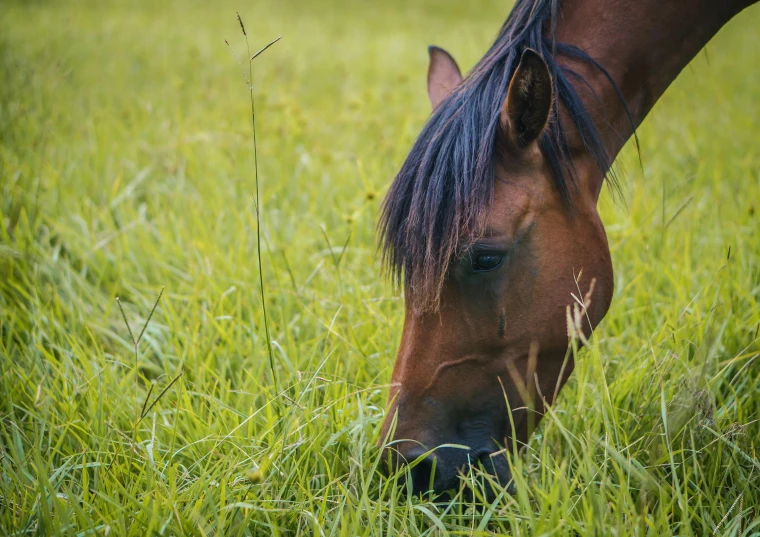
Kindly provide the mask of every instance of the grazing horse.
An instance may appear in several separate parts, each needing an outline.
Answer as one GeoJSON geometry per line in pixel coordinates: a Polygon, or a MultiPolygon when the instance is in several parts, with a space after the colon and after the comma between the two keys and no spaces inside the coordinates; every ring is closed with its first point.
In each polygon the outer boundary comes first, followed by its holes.
{"type": "Polygon", "coordinates": [[[504,486],[512,480],[504,451],[520,449],[573,370],[573,356],[568,351],[568,306],[582,301],[581,332],[587,338],[607,312],[613,292],[613,274],[607,238],[595,206],[614,158],[676,76],[723,25],[752,2],[748,0],[643,0],[628,3],[617,0],[517,0],[492,47],[464,79],[451,55],[438,47],[429,47],[428,93],[434,109],[387,194],[378,228],[386,270],[405,287],[405,319],[380,440],[387,465],[409,464],[414,492],[457,489],[459,473],[478,462],[504,486]]]}

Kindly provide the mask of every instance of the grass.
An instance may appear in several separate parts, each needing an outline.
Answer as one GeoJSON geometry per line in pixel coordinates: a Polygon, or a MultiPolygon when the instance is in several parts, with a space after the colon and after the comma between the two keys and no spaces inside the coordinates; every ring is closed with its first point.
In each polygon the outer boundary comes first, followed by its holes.
{"type": "Polygon", "coordinates": [[[494,0],[474,9],[454,1],[325,2],[209,3],[190,1],[101,3],[68,0],[60,2],[5,2],[0,9],[0,521],[0,534],[123,535],[757,535],[760,531],[760,225],[759,118],[760,10],[753,8],[725,28],[667,92],[640,130],[643,168],[629,146],[621,157],[623,199],[604,192],[601,207],[613,253],[617,284],[612,309],[578,360],[577,370],[524,454],[514,460],[516,493],[489,504],[437,504],[406,496],[376,472],[378,431],[403,318],[403,300],[380,278],[374,231],[381,197],[430,110],[425,96],[426,45],[434,42],[450,49],[466,69],[484,52],[507,10],[494,0]],[[257,227],[250,105],[244,78],[224,39],[245,63],[246,48],[234,13],[240,10],[253,51],[282,34],[284,38],[253,62],[262,227],[257,227]],[[261,307],[258,269],[262,270],[278,391],[274,386],[261,307]],[[261,265],[257,260],[257,234],[261,234],[261,265]]]}

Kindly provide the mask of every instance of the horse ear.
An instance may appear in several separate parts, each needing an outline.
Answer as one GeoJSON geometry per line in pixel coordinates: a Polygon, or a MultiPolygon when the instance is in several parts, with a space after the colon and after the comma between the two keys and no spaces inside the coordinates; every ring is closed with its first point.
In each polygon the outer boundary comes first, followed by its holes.
{"type": "Polygon", "coordinates": [[[462,83],[462,76],[456,62],[450,54],[443,49],[435,46],[429,46],[428,50],[430,58],[427,81],[428,93],[433,109],[436,109],[441,102],[446,98],[453,88],[462,83]]]}
{"type": "Polygon", "coordinates": [[[526,49],[522,55],[520,61],[510,82],[506,99],[501,110],[500,121],[502,130],[507,135],[509,143],[519,148],[523,148],[537,140],[548,121],[553,99],[553,83],[547,64],[537,52],[531,49],[526,49]]]}

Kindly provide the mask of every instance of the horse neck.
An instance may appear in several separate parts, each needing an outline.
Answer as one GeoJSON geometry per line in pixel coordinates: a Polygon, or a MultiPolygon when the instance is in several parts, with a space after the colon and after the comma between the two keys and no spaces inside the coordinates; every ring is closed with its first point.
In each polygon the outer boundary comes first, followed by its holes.
{"type": "Polygon", "coordinates": [[[624,107],[616,90],[599,70],[583,61],[564,57],[558,58],[559,63],[571,68],[583,76],[587,81],[574,84],[596,122],[610,156],[614,158],[633,132],[632,128],[639,125],[656,102],[685,66],[730,19],[756,0],[641,0],[631,3],[614,0],[564,0],[556,31],[557,40],[579,47],[602,65],[620,89],[628,110],[624,107]]]}

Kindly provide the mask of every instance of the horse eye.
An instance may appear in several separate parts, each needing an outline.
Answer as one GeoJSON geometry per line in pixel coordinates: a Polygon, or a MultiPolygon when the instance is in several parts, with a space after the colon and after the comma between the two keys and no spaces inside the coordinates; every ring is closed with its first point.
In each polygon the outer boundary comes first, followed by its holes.
{"type": "Polygon", "coordinates": [[[485,272],[493,270],[500,266],[504,258],[504,254],[498,254],[488,253],[486,254],[478,254],[473,260],[473,270],[477,272],[485,272]]]}

